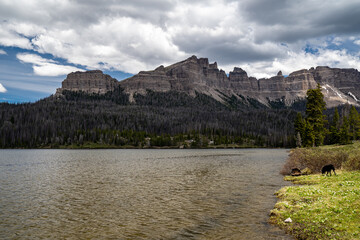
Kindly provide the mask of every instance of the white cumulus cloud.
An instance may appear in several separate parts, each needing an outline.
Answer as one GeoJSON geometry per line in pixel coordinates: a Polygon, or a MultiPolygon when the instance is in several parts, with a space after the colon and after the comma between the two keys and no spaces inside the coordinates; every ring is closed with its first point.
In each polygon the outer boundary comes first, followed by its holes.
{"type": "Polygon", "coordinates": [[[7,47],[17,47],[25,49],[31,49],[33,48],[29,39],[25,37],[18,32],[16,30],[16,24],[10,24],[7,22],[0,22],[0,45],[7,47]]]}
{"type": "Polygon", "coordinates": [[[303,52],[296,52],[290,51],[287,53],[288,57],[276,59],[270,63],[267,61],[241,65],[241,67],[247,71],[248,75],[253,76],[259,78],[268,78],[275,75],[280,69],[284,75],[287,75],[294,71],[302,69],[308,69],[312,67],[321,66],[328,66],[340,68],[351,68],[360,69],[360,63],[358,57],[350,54],[345,50],[341,50],[319,49],[319,53],[315,54],[303,52]]]}
{"type": "Polygon", "coordinates": [[[360,39],[356,40],[353,42],[358,45],[360,45],[360,39]]]}
{"type": "Polygon", "coordinates": [[[7,90],[0,82],[0,93],[4,93],[8,91],[7,90]]]}
{"type": "Polygon", "coordinates": [[[78,68],[71,66],[62,65],[53,60],[49,59],[42,58],[41,56],[35,54],[25,53],[19,53],[18,55],[17,53],[17,58],[22,62],[27,63],[31,63],[35,74],[41,76],[56,76],[65,75],[71,72],[78,71],[83,71],[83,69],[78,68]]]}
{"type": "Polygon", "coordinates": [[[106,67],[132,73],[136,73],[141,70],[151,69],[161,64],[172,63],[175,59],[180,60],[188,56],[181,52],[178,48],[171,40],[171,36],[158,26],[126,17],[121,17],[117,18],[105,18],[80,32],[72,30],[54,31],[49,31],[45,34],[41,34],[31,41],[40,53],[50,53],[54,56],[67,59],[69,63],[86,65],[90,69],[106,67]]]}

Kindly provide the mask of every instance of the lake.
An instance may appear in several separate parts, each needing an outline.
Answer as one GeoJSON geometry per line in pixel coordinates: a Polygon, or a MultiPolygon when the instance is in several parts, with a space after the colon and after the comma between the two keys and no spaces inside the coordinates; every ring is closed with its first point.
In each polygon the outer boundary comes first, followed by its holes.
{"type": "Polygon", "coordinates": [[[289,153],[285,149],[262,149],[146,150],[118,150],[0,150],[0,239],[181,239],[293,239],[275,226],[268,224],[269,212],[277,201],[274,192],[286,185],[279,172],[289,153]]]}

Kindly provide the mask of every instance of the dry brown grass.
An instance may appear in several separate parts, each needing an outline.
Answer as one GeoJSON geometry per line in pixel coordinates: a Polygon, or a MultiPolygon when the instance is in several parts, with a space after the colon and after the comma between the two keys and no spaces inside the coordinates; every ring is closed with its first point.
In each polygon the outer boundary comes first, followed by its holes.
{"type": "Polygon", "coordinates": [[[360,170],[360,142],[355,142],[354,144],[341,146],[337,145],[312,148],[301,148],[293,149],[290,154],[288,158],[281,171],[281,174],[286,175],[290,174],[292,168],[297,168],[301,169],[308,168],[314,173],[318,173],[321,172],[321,168],[325,165],[329,164],[333,164],[336,169],[342,168],[348,170],[360,170]]]}

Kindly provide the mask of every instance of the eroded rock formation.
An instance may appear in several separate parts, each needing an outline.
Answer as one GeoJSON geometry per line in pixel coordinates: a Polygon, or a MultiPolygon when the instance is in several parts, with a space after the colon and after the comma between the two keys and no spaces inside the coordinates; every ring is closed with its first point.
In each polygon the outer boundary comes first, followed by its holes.
{"type": "Polygon", "coordinates": [[[307,89],[316,88],[318,83],[322,86],[326,101],[328,106],[334,106],[345,103],[356,104],[360,98],[360,73],[355,69],[341,69],[325,67],[320,67],[296,71],[285,77],[280,70],[275,77],[258,79],[253,77],[249,77],[243,69],[236,67],[227,75],[223,70],[219,69],[216,62],[210,64],[207,58],[199,58],[193,56],[185,60],[166,67],[160,66],[152,71],[142,71],[132,77],[119,82],[98,70],[92,71],[70,73],[63,82],[60,91],[64,89],[75,91],[82,91],[90,93],[98,93],[102,94],[113,89],[119,85],[130,95],[132,101],[134,93],[141,94],[146,94],[147,90],[162,92],[171,91],[178,91],[185,92],[193,96],[198,92],[211,96],[219,101],[224,101],[225,98],[233,96],[243,99],[253,98],[266,105],[269,105],[269,101],[284,101],[285,105],[290,105],[295,101],[305,98],[307,89]]]}
{"type": "Polygon", "coordinates": [[[75,72],[68,74],[66,79],[62,82],[62,86],[61,90],[82,91],[88,93],[98,93],[103,94],[108,91],[112,91],[118,84],[117,80],[99,70],[91,70],[93,71],[79,72],[75,72]]]}

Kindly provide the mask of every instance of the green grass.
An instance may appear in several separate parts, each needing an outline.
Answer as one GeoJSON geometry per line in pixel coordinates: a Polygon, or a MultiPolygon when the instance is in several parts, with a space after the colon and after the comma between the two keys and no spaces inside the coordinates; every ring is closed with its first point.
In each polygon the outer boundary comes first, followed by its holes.
{"type": "Polygon", "coordinates": [[[276,194],[280,200],[270,214],[270,222],[278,225],[293,235],[298,239],[360,239],[360,171],[354,171],[350,172],[344,171],[338,171],[338,176],[323,176],[319,174],[295,177],[287,176],[285,179],[301,185],[297,186],[290,186],[280,189],[276,194]],[[284,220],[290,217],[293,223],[285,223],[284,220]]]}

